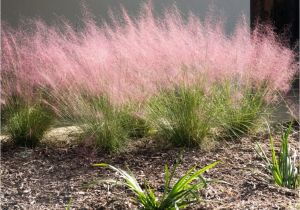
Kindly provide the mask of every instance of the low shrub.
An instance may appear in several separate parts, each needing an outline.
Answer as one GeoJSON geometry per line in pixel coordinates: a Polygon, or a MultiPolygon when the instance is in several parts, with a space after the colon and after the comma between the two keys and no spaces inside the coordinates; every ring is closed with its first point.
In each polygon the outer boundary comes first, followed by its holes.
{"type": "Polygon", "coordinates": [[[53,120],[53,116],[51,112],[41,105],[28,105],[20,107],[18,106],[14,107],[10,107],[7,121],[4,128],[16,145],[30,147],[35,147],[40,141],[47,130],[50,126],[53,120]]]}
{"type": "Polygon", "coordinates": [[[153,189],[151,189],[149,185],[146,185],[146,189],[143,190],[139,184],[134,176],[121,169],[115,167],[111,165],[103,163],[101,164],[94,164],[94,166],[108,167],[116,172],[125,181],[124,185],[128,187],[134,194],[139,205],[142,206],[142,209],[153,210],[172,210],[181,209],[185,208],[194,203],[199,201],[198,190],[203,188],[207,186],[207,181],[201,175],[206,171],[214,167],[218,162],[215,162],[201,169],[197,170],[195,166],[190,169],[171,186],[172,180],[174,177],[178,164],[175,165],[171,172],[166,164],[165,169],[165,182],[163,195],[159,198],[155,195],[153,189]]]}
{"type": "Polygon", "coordinates": [[[285,187],[294,189],[300,186],[300,175],[299,171],[300,169],[300,165],[297,166],[297,155],[295,151],[292,156],[289,148],[288,139],[292,129],[291,123],[290,125],[283,134],[281,138],[281,142],[280,151],[276,157],[276,152],[274,146],[274,141],[272,136],[270,134],[270,139],[271,159],[268,158],[265,152],[259,144],[257,144],[257,148],[256,150],[258,154],[262,157],[265,162],[267,168],[272,175],[274,181],[277,185],[285,187]]]}

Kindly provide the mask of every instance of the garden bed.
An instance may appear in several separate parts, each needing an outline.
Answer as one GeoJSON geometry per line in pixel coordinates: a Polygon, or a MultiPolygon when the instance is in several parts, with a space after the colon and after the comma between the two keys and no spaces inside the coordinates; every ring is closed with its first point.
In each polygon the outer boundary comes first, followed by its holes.
{"type": "MultiPolygon", "coordinates": [[[[285,132],[277,164],[274,148],[272,165],[268,164],[278,185],[288,187],[283,189],[272,183],[263,160],[254,152],[255,142],[259,141],[265,151],[273,147],[273,141],[269,144],[267,132],[269,124],[275,139],[275,148],[279,150],[280,134],[276,135],[273,122],[297,121],[297,109],[284,99],[298,70],[297,54],[287,46],[269,25],[257,25],[251,32],[247,23],[241,20],[230,37],[225,33],[223,22],[208,16],[202,21],[195,15],[191,14],[184,19],[175,7],[165,11],[161,18],[156,18],[151,4],[145,4],[137,19],[133,18],[124,10],[120,18],[111,13],[112,24],[97,25],[93,18],[86,15],[81,29],[74,28],[62,19],[60,24],[51,26],[37,19],[27,20],[17,30],[5,24],[2,31],[1,82],[1,133],[8,136],[0,139],[2,144],[1,195],[3,209],[64,209],[69,205],[71,209],[133,209],[137,207],[132,199],[133,195],[125,186],[109,184],[103,180],[119,177],[111,171],[91,165],[95,163],[106,163],[122,169],[130,169],[141,183],[145,183],[142,188],[148,185],[158,194],[165,193],[164,202],[157,204],[156,199],[147,187],[146,194],[139,186],[135,192],[142,194],[139,199],[146,209],[172,209],[190,204],[197,195],[201,195],[202,201],[189,208],[196,209],[296,209],[297,192],[286,188],[295,188],[299,185],[297,169],[299,160],[290,154],[287,141],[291,127],[285,132]],[[170,191],[168,170],[166,170],[166,191],[163,184],[165,163],[172,167],[177,157],[182,157],[176,178],[184,176],[170,191]],[[218,160],[222,161],[203,175],[212,182],[206,189],[202,189],[203,179],[197,177],[208,168],[202,168],[218,160]],[[187,172],[194,165],[202,169],[187,172]],[[4,140],[9,137],[13,143],[4,140]],[[279,109],[277,114],[272,112],[279,109]]],[[[297,135],[294,131],[290,142],[297,149],[297,135]]]]}
{"type": "MultiPolygon", "coordinates": [[[[162,148],[149,139],[138,140],[132,144],[127,152],[112,155],[71,143],[63,142],[59,145],[51,144],[51,139],[44,141],[41,146],[34,149],[17,148],[4,144],[2,148],[2,163],[1,172],[2,182],[1,186],[2,196],[2,209],[64,209],[70,201],[72,209],[132,209],[137,208],[131,198],[132,194],[125,187],[108,185],[101,181],[113,177],[114,173],[108,170],[91,166],[91,164],[105,162],[126,169],[126,165],[133,172],[141,183],[145,180],[157,191],[162,191],[163,185],[163,168],[166,162],[171,166],[182,151],[182,162],[178,168],[180,176],[194,164],[202,167],[216,160],[221,160],[219,164],[205,175],[206,179],[219,180],[212,183],[205,189],[201,193],[203,201],[197,205],[193,205],[190,209],[296,209],[300,205],[297,191],[279,187],[271,183],[266,174],[262,159],[255,153],[254,146],[256,141],[261,142],[263,147],[267,148],[269,141],[267,136],[244,138],[235,142],[223,141],[209,151],[205,151],[198,149],[181,149],[172,147],[162,148]]],[[[298,134],[295,133],[290,139],[291,145],[297,149],[298,134]]],[[[279,136],[275,136],[276,142],[279,142],[279,136]]]]}

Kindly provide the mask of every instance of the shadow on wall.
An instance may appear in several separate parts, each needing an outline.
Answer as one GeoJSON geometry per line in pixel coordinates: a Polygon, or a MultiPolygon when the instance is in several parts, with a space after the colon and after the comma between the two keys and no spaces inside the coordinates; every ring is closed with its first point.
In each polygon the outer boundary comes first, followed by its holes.
{"type": "MultiPolygon", "coordinates": [[[[294,48],[298,55],[298,61],[299,59],[299,0],[251,0],[251,26],[253,27],[258,22],[271,22],[275,27],[278,34],[284,34],[287,44],[292,48],[294,48]]],[[[299,101],[299,73],[294,80],[292,87],[292,95],[296,96],[295,100],[299,101]]]]}
{"type": "Polygon", "coordinates": [[[283,33],[287,33],[289,40],[290,46],[294,46],[299,39],[299,0],[251,0],[251,22],[252,28],[257,21],[262,22],[271,22],[275,26],[277,31],[279,34],[283,33]]]}

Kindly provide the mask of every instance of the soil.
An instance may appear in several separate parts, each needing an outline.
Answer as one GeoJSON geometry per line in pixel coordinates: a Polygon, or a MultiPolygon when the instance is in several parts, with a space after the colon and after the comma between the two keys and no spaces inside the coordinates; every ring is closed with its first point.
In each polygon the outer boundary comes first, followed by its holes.
{"type": "MultiPolygon", "coordinates": [[[[194,165],[202,167],[217,160],[222,161],[215,167],[204,174],[205,178],[211,181],[207,188],[200,191],[202,201],[190,207],[189,209],[300,209],[299,192],[277,186],[272,182],[262,160],[257,154],[254,149],[255,142],[259,141],[263,148],[267,149],[269,141],[267,136],[243,138],[238,141],[222,141],[209,150],[175,148],[167,146],[163,148],[149,139],[137,140],[126,153],[110,154],[101,152],[89,147],[84,147],[79,144],[70,143],[54,145],[47,140],[35,149],[19,148],[4,144],[2,145],[1,176],[1,201],[3,210],[20,209],[40,210],[45,209],[65,209],[68,203],[72,209],[138,209],[133,199],[133,194],[124,186],[106,183],[107,179],[120,179],[114,172],[104,168],[91,166],[94,163],[108,163],[126,170],[130,170],[137,178],[140,183],[147,181],[156,192],[161,193],[163,189],[164,166],[167,162],[171,167],[178,156],[182,157],[178,170],[177,177],[194,165]]],[[[298,148],[298,135],[296,132],[290,140],[291,146],[298,148]]],[[[279,143],[279,136],[275,136],[276,142],[279,143]]]]}

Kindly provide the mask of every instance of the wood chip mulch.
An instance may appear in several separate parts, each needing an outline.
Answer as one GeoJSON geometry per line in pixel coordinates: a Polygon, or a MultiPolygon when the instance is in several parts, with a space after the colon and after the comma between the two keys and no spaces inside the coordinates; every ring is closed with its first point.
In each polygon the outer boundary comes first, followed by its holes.
{"type": "MultiPolygon", "coordinates": [[[[119,185],[109,184],[103,180],[118,179],[115,173],[107,169],[90,166],[94,163],[108,163],[123,169],[129,169],[141,183],[146,181],[160,194],[163,189],[164,166],[167,162],[171,166],[181,153],[182,161],[178,169],[178,177],[194,165],[202,167],[217,160],[221,161],[217,166],[205,174],[206,179],[213,181],[208,187],[200,192],[203,201],[188,209],[300,209],[299,191],[275,186],[270,179],[261,159],[255,152],[254,147],[256,139],[243,138],[239,141],[225,141],[218,144],[211,151],[203,151],[199,149],[161,148],[149,140],[143,141],[136,148],[129,151],[117,154],[110,154],[98,152],[90,148],[74,145],[60,147],[43,144],[34,149],[18,148],[2,145],[1,154],[1,205],[2,210],[21,209],[37,210],[48,209],[64,209],[69,203],[72,209],[137,209],[131,193],[128,189],[119,185]]],[[[266,136],[259,139],[263,147],[267,150],[269,141],[266,136]]],[[[296,134],[290,141],[292,146],[297,147],[299,140],[296,134]]],[[[279,138],[275,138],[278,143],[279,138]]]]}

